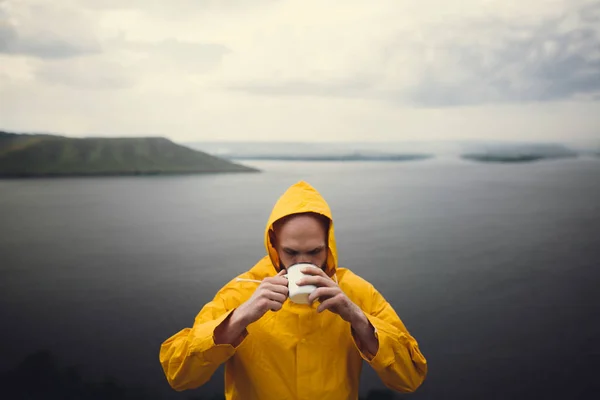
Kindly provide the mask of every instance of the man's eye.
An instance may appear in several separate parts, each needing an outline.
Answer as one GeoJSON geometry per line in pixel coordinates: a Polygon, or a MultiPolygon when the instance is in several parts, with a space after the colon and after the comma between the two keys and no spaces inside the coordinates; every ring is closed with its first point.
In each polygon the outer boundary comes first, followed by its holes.
{"type": "Polygon", "coordinates": [[[296,251],[290,250],[286,250],[286,253],[291,256],[295,256],[299,253],[296,251]]]}
{"type": "Polygon", "coordinates": [[[318,254],[323,250],[319,248],[320,249],[315,249],[309,252],[310,255],[316,255],[318,254]]]}

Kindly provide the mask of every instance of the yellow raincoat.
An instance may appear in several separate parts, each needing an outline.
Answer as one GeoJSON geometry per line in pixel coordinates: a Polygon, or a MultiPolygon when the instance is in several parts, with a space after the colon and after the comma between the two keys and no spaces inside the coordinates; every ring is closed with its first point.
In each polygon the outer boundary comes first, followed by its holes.
{"type": "Polygon", "coordinates": [[[265,243],[267,255],[249,270],[237,277],[258,280],[277,275],[280,265],[277,253],[270,242],[269,231],[276,220],[289,214],[305,212],[321,213],[332,221],[328,235],[329,245],[326,273],[336,281],[347,296],[362,309],[374,328],[380,345],[376,355],[367,354],[353,336],[350,324],[333,312],[316,313],[316,306],[299,305],[287,300],[278,312],[269,311],[259,320],[249,325],[242,341],[236,347],[226,344],[216,345],[213,336],[215,328],[252,295],[258,284],[238,281],[234,278],[218,291],[213,300],[205,305],[198,314],[192,327],[184,329],[169,338],[161,345],[159,358],[169,384],[177,391],[196,388],[207,382],[220,364],[225,363],[225,399],[262,400],[301,399],[305,400],[358,399],[359,381],[363,358],[374,369],[387,387],[402,392],[412,392],[420,386],[427,373],[427,363],[417,344],[391,306],[372,285],[349,270],[338,267],[332,215],[326,202],[316,190],[305,182],[298,182],[287,190],[275,205],[265,230],[265,243]]]}

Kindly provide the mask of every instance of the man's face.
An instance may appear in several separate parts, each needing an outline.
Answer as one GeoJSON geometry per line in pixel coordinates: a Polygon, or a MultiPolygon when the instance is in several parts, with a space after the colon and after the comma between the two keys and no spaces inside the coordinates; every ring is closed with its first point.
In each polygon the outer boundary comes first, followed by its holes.
{"type": "Polygon", "coordinates": [[[321,222],[313,216],[307,215],[297,215],[287,220],[275,230],[275,247],[278,253],[282,267],[286,269],[292,265],[298,263],[310,263],[325,268],[328,252],[325,228],[321,222]]]}

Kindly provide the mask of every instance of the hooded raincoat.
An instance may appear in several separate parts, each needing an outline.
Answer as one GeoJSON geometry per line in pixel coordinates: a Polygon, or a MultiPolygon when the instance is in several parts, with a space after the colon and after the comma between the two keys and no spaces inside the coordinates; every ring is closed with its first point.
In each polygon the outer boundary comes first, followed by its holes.
{"type": "Polygon", "coordinates": [[[225,362],[225,399],[261,400],[284,399],[321,400],[358,399],[361,368],[364,360],[373,368],[387,387],[400,392],[412,392],[420,386],[427,373],[427,363],[416,342],[392,307],[372,285],[346,268],[339,268],[331,211],[325,200],[313,187],[302,181],[290,187],[275,204],[265,230],[266,256],[237,278],[259,280],[277,275],[280,264],[277,253],[270,241],[269,233],[275,221],[290,214],[306,212],[320,213],[330,219],[326,273],[337,282],[346,295],[361,308],[372,325],[379,344],[377,354],[368,354],[353,335],[350,324],[330,311],[316,313],[317,303],[312,306],[293,304],[288,298],[279,312],[268,311],[262,318],[248,326],[240,343],[235,346],[227,344],[214,344],[214,331],[237,307],[250,298],[258,284],[232,279],[219,290],[212,300],[201,309],[192,327],[183,329],[162,343],[159,358],[169,384],[177,391],[196,388],[207,382],[218,367],[225,362]]]}

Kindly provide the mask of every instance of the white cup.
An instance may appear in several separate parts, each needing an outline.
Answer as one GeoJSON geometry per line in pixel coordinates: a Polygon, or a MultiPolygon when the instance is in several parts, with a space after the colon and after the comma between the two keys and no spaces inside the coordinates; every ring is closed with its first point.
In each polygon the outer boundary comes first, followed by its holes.
{"type": "Polygon", "coordinates": [[[296,282],[306,276],[311,276],[303,273],[300,271],[305,267],[319,268],[311,263],[298,263],[300,264],[295,264],[287,268],[287,272],[286,276],[288,280],[289,299],[293,302],[299,304],[308,304],[308,297],[317,287],[314,285],[306,285],[298,286],[296,282]]]}

